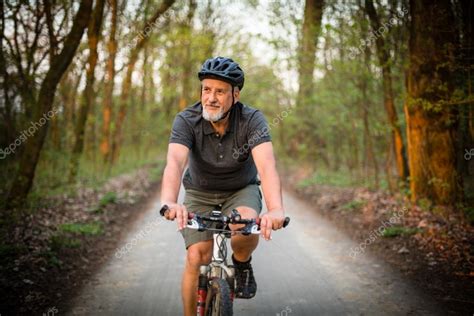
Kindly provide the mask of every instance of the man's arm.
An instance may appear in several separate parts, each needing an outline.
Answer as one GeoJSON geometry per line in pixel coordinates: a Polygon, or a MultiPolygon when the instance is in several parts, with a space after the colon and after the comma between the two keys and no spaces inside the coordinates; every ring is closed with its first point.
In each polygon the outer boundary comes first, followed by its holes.
{"type": "Polygon", "coordinates": [[[263,192],[268,211],[269,212],[262,216],[261,227],[261,232],[264,238],[268,240],[270,237],[272,229],[278,229],[282,228],[285,217],[283,208],[281,186],[280,179],[276,167],[276,163],[273,151],[273,147],[271,142],[265,142],[258,145],[252,149],[252,155],[259,174],[262,185],[263,192]]]}
{"type": "Polygon", "coordinates": [[[162,181],[161,200],[162,205],[166,204],[171,208],[166,218],[172,220],[177,217],[178,223],[178,228],[182,229],[187,221],[187,212],[184,206],[177,204],[177,200],[179,193],[181,182],[181,178],[188,159],[189,148],[184,145],[177,143],[170,143],[168,147],[167,162],[165,167],[162,181]]]}

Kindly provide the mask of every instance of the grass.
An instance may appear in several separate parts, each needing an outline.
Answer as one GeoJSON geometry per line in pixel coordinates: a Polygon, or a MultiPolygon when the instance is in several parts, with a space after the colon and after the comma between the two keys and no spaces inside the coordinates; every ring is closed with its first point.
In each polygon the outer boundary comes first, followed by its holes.
{"type": "MultiPolygon", "coordinates": [[[[309,177],[302,180],[296,185],[300,188],[305,188],[314,185],[325,185],[337,187],[341,188],[360,187],[365,187],[371,189],[375,189],[375,182],[373,177],[366,178],[356,173],[351,173],[351,171],[344,168],[336,171],[320,168],[309,177]]],[[[384,190],[388,190],[388,185],[386,181],[382,175],[379,175],[380,179],[379,184],[379,189],[384,190]]]]}
{"type": "Polygon", "coordinates": [[[73,238],[68,237],[63,235],[55,235],[51,237],[50,242],[50,246],[52,251],[56,252],[64,248],[75,249],[73,248],[78,248],[81,246],[81,242],[79,239],[73,238]]]}
{"type": "Polygon", "coordinates": [[[471,225],[474,225],[474,207],[465,207],[464,210],[463,210],[467,220],[471,225]]]}
{"type": "Polygon", "coordinates": [[[353,201],[351,201],[347,203],[342,206],[342,209],[346,211],[357,211],[359,210],[367,204],[367,201],[351,200],[353,201]]]}
{"type": "Polygon", "coordinates": [[[418,228],[414,228],[399,226],[392,226],[394,227],[389,227],[384,230],[382,236],[384,237],[388,237],[390,238],[400,236],[407,236],[415,234],[422,231],[418,228]]]}
{"type": "Polygon", "coordinates": [[[48,250],[41,253],[42,257],[44,257],[49,265],[49,266],[53,267],[57,267],[59,268],[61,267],[63,262],[57,257],[57,253],[56,251],[48,250]]]}
{"type": "Polygon", "coordinates": [[[349,187],[355,184],[351,178],[349,173],[343,172],[336,172],[324,171],[322,170],[315,173],[310,177],[302,180],[296,185],[300,188],[303,188],[314,185],[330,185],[338,187],[349,187]]]}
{"type": "Polygon", "coordinates": [[[101,235],[103,232],[103,230],[101,222],[95,222],[91,223],[66,223],[59,226],[59,229],[61,232],[78,234],[95,236],[96,235],[101,235]]]}
{"type": "MultiPolygon", "coordinates": [[[[108,168],[102,162],[100,157],[98,156],[93,160],[85,158],[86,154],[82,157],[77,174],[76,183],[80,183],[90,188],[96,189],[101,188],[106,181],[111,178],[123,174],[128,173],[147,165],[159,163],[157,167],[162,169],[163,161],[157,158],[162,156],[163,152],[161,148],[156,148],[148,150],[143,153],[132,146],[121,148],[121,154],[119,159],[112,168],[108,168]]],[[[68,183],[67,178],[69,170],[70,155],[64,152],[56,151],[50,149],[43,152],[37,168],[37,174],[31,196],[37,196],[42,198],[54,196],[62,194],[74,194],[77,187],[75,183],[68,183]]]]}
{"type": "Polygon", "coordinates": [[[117,194],[114,192],[107,192],[100,200],[98,204],[87,211],[97,213],[101,213],[107,205],[112,204],[117,202],[117,194]]]}
{"type": "Polygon", "coordinates": [[[21,255],[27,253],[28,251],[27,247],[23,245],[17,245],[3,244],[4,243],[0,244],[0,264],[3,265],[7,265],[13,262],[12,258],[16,258],[21,255]]]}

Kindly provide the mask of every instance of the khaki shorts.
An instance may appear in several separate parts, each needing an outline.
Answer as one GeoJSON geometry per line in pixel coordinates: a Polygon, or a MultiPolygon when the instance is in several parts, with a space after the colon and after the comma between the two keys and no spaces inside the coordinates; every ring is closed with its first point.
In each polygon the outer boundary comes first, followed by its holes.
{"type": "MultiPolygon", "coordinates": [[[[235,192],[215,193],[204,192],[193,189],[187,189],[184,198],[184,204],[189,212],[193,212],[203,215],[209,215],[212,210],[220,208],[225,215],[229,216],[232,209],[236,208],[240,206],[245,206],[254,209],[259,215],[262,209],[262,195],[257,184],[250,184],[245,187],[235,192]]],[[[185,228],[182,232],[186,249],[191,245],[199,242],[213,239],[213,232],[208,231],[200,232],[193,229],[185,228]]]]}

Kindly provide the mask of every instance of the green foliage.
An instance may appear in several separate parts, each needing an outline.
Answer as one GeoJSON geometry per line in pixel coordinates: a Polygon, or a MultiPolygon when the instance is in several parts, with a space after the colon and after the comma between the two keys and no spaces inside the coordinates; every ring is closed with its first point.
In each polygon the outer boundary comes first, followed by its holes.
{"type": "Polygon", "coordinates": [[[429,211],[432,207],[432,201],[430,199],[426,198],[422,198],[417,201],[418,206],[420,206],[420,208],[426,211],[429,211]]]}
{"type": "Polygon", "coordinates": [[[338,172],[319,170],[313,174],[312,177],[301,180],[297,185],[299,188],[303,188],[314,185],[330,185],[340,187],[352,187],[355,183],[351,178],[350,174],[342,171],[338,172]]]}
{"type": "Polygon", "coordinates": [[[474,225],[474,207],[465,207],[463,210],[464,213],[468,222],[472,225],[474,225]]]}
{"type": "Polygon", "coordinates": [[[99,207],[103,208],[104,207],[109,204],[116,203],[117,199],[117,194],[114,192],[107,192],[101,199],[99,202],[99,207]]]}
{"type": "Polygon", "coordinates": [[[22,254],[26,253],[28,250],[26,246],[22,245],[17,245],[5,244],[1,243],[0,246],[0,265],[7,265],[12,262],[12,258],[16,258],[22,254]]]}
{"type": "Polygon", "coordinates": [[[342,206],[342,209],[348,211],[357,211],[364,207],[367,203],[367,201],[351,200],[353,201],[351,201],[347,203],[342,206]]]}
{"type": "Polygon", "coordinates": [[[49,251],[45,251],[40,255],[45,258],[49,266],[52,267],[61,268],[61,267],[63,263],[58,257],[56,251],[48,250],[49,251]]]}
{"type": "Polygon", "coordinates": [[[58,234],[60,235],[53,235],[50,239],[50,247],[52,251],[57,252],[64,248],[75,249],[73,248],[78,248],[82,245],[80,240],[76,238],[72,238],[64,235],[58,234]]]}
{"type": "Polygon", "coordinates": [[[70,233],[95,236],[96,235],[101,235],[103,232],[102,223],[100,222],[95,222],[91,223],[66,223],[59,226],[59,230],[66,233],[70,233]]]}
{"type": "Polygon", "coordinates": [[[114,192],[107,192],[99,201],[99,202],[96,206],[89,210],[90,212],[97,213],[101,213],[105,207],[109,204],[112,204],[117,202],[117,194],[114,192]]]}
{"type": "Polygon", "coordinates": [[[421,232],[422,230],[418,228],[412,228],[400,226],[394,226],[392,227],[387,227],[383,232],[382,236],[385,237],[389,237],[406,236],[415,234],[421,232]]]}

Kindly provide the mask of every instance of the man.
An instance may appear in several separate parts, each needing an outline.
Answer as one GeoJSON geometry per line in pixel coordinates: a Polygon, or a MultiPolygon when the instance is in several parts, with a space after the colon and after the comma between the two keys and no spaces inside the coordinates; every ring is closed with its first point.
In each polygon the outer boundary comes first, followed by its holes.
{"type": "MultiPolygon", "coordinates": [[[[187,257],[182,282],[182,296],[185,316],[195,314],[196,308],[196,291],[200,265],[209,263],[212,258],[213,232],[200,232],[186,228],[188,212],[207,213],[219,206],[227,216],[233,208],[237,209],[243,218],[257,218],[262,210],[261,193],[258,186],[257,171],[260,178],[268,212],[261,216],[261,236],[269,241],[272,230],[280,229],[283,225],[285,217],[282,202],[280,180],[276,170],[274,154],[268,127],[262,113],[239,102],[240,94],[244,84],[244,72],[231,58],[217,57],[206,60],[198,76],[201,82],[201,101],[187,108],[178,114],[174,121],[168,147],[167,162],[164,172],[161,196],[162,205],[167,204],[171,209],[165,217],[170,220],[177,219],[178,228],[182,233],[187,251],[187,257]],[[189,164],[183,179],[183,184],[186,190],[184,205],[177,204],[181,177],[189,158],[189,164]]],[[[236,289],[235,294],[236,298],[251,298],[255,295],[257,286],[252,271],[251,256],[258,243],[258,235],[245,236],[238,234],[231,237],[231,244],[233,251],[232,261],[235,267],[236,289]]]]}

